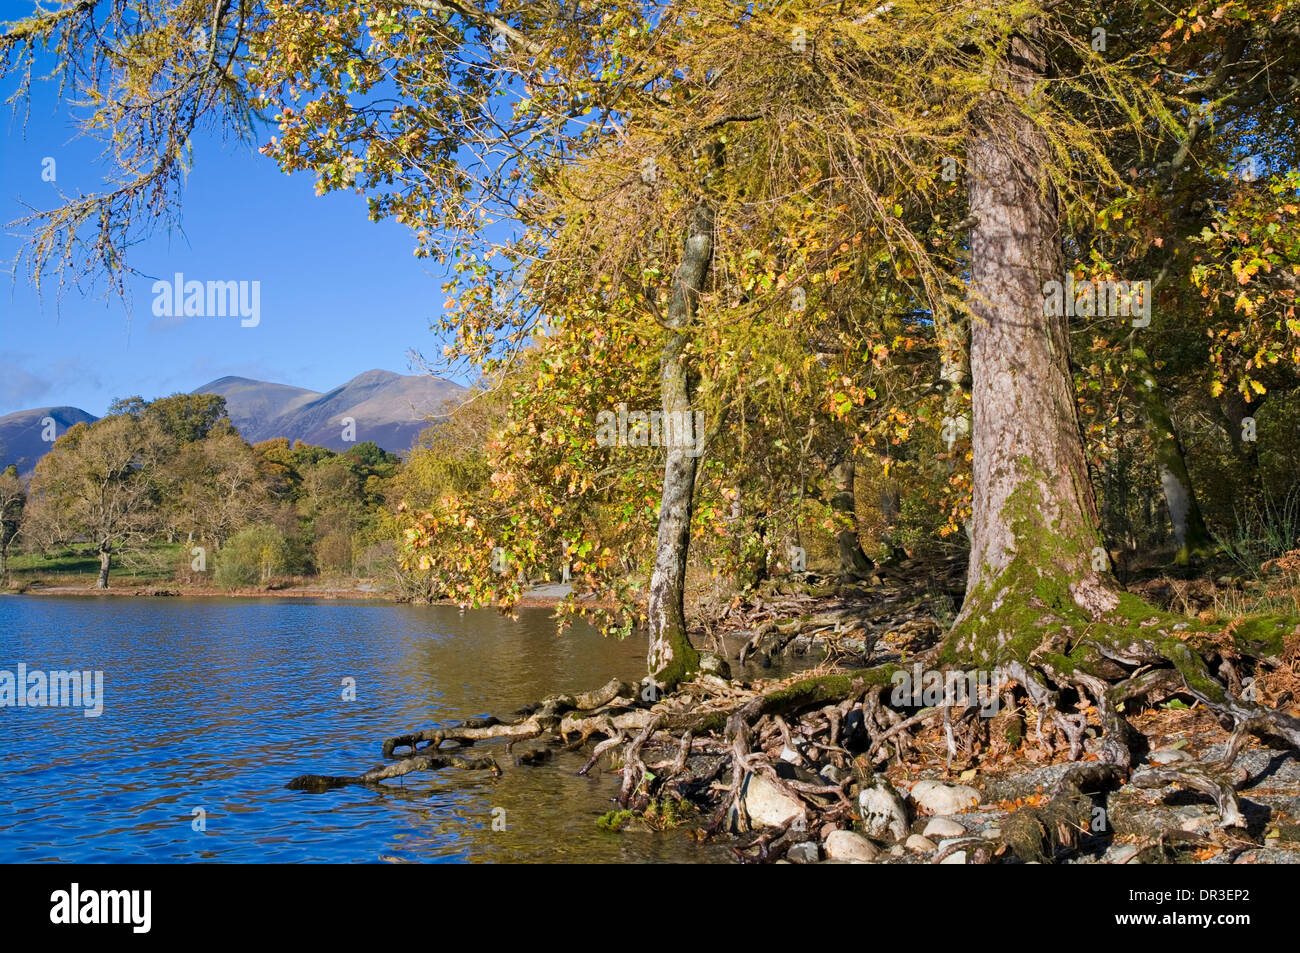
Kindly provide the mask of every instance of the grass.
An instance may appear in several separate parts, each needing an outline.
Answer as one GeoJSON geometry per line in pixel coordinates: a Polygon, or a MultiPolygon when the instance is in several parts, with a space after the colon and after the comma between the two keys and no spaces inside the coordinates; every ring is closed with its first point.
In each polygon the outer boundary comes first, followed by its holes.
{"type": "Polygon", "coordinates": [[[1261,575],[1260,567],[1265,561],[1276,558],[1300,545],[1300,484],[1296,484],[1280,498],[1266,491],[1256,502],[1234,508],[1234,525],[1225,535],[1215,535],[1221,553],[1229,558],[1242,573],[1259,579],[1261,575]]]}
{"type": "MultiPolygon", "coordinates": [[[[39,552],[15,554],[9,558],[10,585],[23,587],[31,585],[93,587],[99,571],[99,558],[95,549],[71,547],[43,553],[39,552]]],[[[173,581],[185,549],[184,543],[153,543],[134,551],[114,556],[110,571],[109,586],[147,585],[173,581]]]]}

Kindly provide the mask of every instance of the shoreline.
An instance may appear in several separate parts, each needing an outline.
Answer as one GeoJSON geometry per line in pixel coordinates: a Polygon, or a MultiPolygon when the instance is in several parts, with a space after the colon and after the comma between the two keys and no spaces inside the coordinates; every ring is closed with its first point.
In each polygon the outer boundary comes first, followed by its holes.
{"type": "MultiPolygon", "coordinates": [[[[24,589],[0,589],[0,596],[29,595],[56,597],[76,597],[81,596],[152,599],[172,598],[315,599],[330,601],[366,601],[413,605],[418,603],[403,602],[390,592],[371,589],[336,587],[289,587],[282,589],[255,589],[219,590],[208,587],[161,585],[149,586],[112,587],[105,589],[74,586],[34,586],[24,589]]],[[[555,584],[544,584],[525,594],[516,604],[516,608],[553,608],[563,600],[565,593],[553,591],[560,587],[555,584]]],[[[439,600],[425,604],[432,606],[457,607],[456,603],[449,600],[439,600]]],[[[490,605],[479,608],[496,608],[490,605]]]]}

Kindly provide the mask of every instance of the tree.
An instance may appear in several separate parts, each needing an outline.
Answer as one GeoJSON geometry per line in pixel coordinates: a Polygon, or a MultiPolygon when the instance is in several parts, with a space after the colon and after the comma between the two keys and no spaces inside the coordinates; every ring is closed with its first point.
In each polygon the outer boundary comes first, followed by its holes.
{"type": "Polygon", "coordinates": [[[165,443],[155,424],[128,414],[115,414],[90,424],[77,424],[60,437],[38,464],[32,479],[29,501],[31,521],[46,540],[65,543],[89,540],[100,558],[96,588],[107,589],[112,557],[132,545],[145,541],[158,524],[158,490],[165,443]]]}
{"type": "Polygon", "coordinates": [[[0,472],[0,586],[6,584],[8,579],[8,556],[11,545],[17,537],[22,527],[27,500],[27,486],[19,476],[16,465],[10,465],[0,472]]]}
{"type": "MultiPolygon", "coordinates": [[[[1219,17],[1089,2],[1027,4],[965,0],[939,12],[922,0],[840,4],[808,10],[704,0],[696,4],[531,5],[523,9],[435,4],[366,13],[348,3],[220,9],[204,73],[176,40],[197,24],[192,9],[111,22],[118,32],[172,38],[148,62],[169,96],[139,82],[131,59],[75,74],[106,105],[91,125],[165,156],[111,195],[92,207],[97,216],[121,224],[144,195],[165,206],[167,193],[147,188],[207,107],[246,99],[276,114],[280,135],[264,148],[287,171],[314,170],[319,192],[349,188],[366,196],[372,218],[392,217],[414,228],[417,253],[456,261],[446,316],[454,356],[492,370],[544,337],[532,405],[511,418],[553,467],[494,472],[525,504],[507,517],[501,495],[485,511],[456,500],[410,529],[412,549],[428,562],[433,527],[453,525],[458,594],[485,592],[489,554],[506,540],[530,563],[583,528],[601,471],[591,437],[534,410],[596,406],[607,390],[580,366],[571,385],[555,379],[615,335],[652,351],[614,363],[637,388],[652,371],[663,410],[694,411],[697,399],[715,400],[743,376],[733,371],[712,389],[709,372],[747,361],[783,329],[763,314],[786,309],[792,287],[801,287],[825,315],[837,284],[872,290],[865,322],[884,329],[897,309],[929,327],[944,417],[965,413],[965,333],[970,328],[971,554],[966,599],[941,660],[1008,671],[1044,712],[1065,689],[1089,693],[1105,720],[1108,765],[1127,767],[1126,728],[1106,692],[1139,665],[1173,667],[1198,699],[1242,728],[1300,737],[1300,729],[1231,696],[1205,666],[1219,656],[1206,625],[1191,645],[1171,634],[1173,622],[1121,592],[1108,571],[1076,403],[1068,315],[1045,307],[1045,281],[1144,262],[1143,203],[1162,210],[1183,204],[1181,170],[1211,151],[1217,128],[1238,144],[1257,127],[1272,145],[1294,147],[1297,14],[1267,2],[1232,3],[1219,17]],[[1126,41],[1124,56],[1102,56],[1083,27],[1102,21],[1126,41]],[[944,178],[947,161],[964,170],[963,185],[944,178]],[[517,224],[502,241],[482,225],[517,224]],[[506,38],[504,50],[487,52],[493,31],[506,38]],[[814,53],[789,38],[795,25],[814,53]],[[565,405],[545,392],[563,385],[565,405]]],[[[689,674],[694,661],[681,603],[701,465],[669,447],[664,459],[648,610],[650,674],[664,687],[689,674]]],[[[1292,212],[1279,200],[1240,237],[1217,212],[1199,279],[1212,296],[1291,258],[1271,245],[1237,256],[1292,212]]],[[[1225,362],[1238,359],[1242,399],[1264,386],[1240,342],[1265,342],[1265,364],[1290,326],[1289,297],[1266,305],[1274,276],[1219,328],[1225,362]]],[[[76,14],[42,15],[6,44],[84,41],[90,58],[107,57],[106,41],[76,14]]],[[[72,247],[86,203],[47,220],[33,247],[38,258],[72,247]]],[[[907,366],[910,334],[879,341],[857,336],[873,363],[907,366]]],[[[1276,619],[1237,637],[1244,653],[1277,639],[1276,619]]],[[[127,246],[126,232],[99,229],[110,272],[127,246]]],[[[877,399],[849,375],[839,406],[877,399]]],[[[901,435],[935,404],[891,415],[901,435]]],[[[780,377],[784,362],[761,366],[780,377]]]]}

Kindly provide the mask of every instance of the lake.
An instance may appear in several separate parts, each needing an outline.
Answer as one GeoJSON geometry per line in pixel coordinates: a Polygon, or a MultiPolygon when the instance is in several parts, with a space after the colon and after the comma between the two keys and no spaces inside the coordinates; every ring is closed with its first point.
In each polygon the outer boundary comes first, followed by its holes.
{"type": "Polygon", "coordinates": [[[223,599],[4,596],[0,598],[0,670],[98,670],[104,673],[103,713],[89,718],[78,708],[0,707],[0,862],[684,862],[728,861],[727,844],[698,845],[682,832],[613,834],[596,829],[596,819],[614,806],[619,775],[577,777],[585,754],[562,752],[538,767],[515,767],[497,743],[479,747],[496,755],[505,775],[457,771],[415,774],[382,790],[352,786],[320,794],[286,790],[288,780],[304,773],[354,775],[380,762],[380,743],[387,736],[489,713],[508,718],[520,706],[557,692],[597,688],[615,674],[633,682],[644,672],[644,636],[619,642],[582,627],[558,637],[548,609],[523,610],[517,623],[488,610],[288,599],[223,599]],[[504,809],[505,830],[493,830],[493,808],[504,809]],[[355,679],[355,701],[344,700],[346,679],[355,679]],[[199,808],[206,830],[196,830],[199,808]]]}

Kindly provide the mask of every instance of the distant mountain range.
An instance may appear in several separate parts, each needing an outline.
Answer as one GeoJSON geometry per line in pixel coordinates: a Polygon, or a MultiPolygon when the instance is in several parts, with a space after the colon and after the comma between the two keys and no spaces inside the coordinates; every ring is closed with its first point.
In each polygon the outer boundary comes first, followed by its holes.
{"type": "MultiPolygon", "coordinates": [[[[465,387],[428,375],[403,375],[381,370],[370,370],[323,394],[303,388],[234,376],[222,377],[192,391],[197,394],[216,394],[225,397],[229,416],[243,437],[252,443],[279,437],[320,445],[339,451],[370,440],[387,450],[404,454],[412,447],[430,415],[445,412],[449,404],[455,404],[465,392],[465,387]]],[[[53,419],[55,435],[60,435],[78,422],[92,422],[99,418],[75,407],[47,407],[0,416],[0,467],[14,462],[26,474],[49,448],[47,418],[53,419]]]]}
{"type": "Polygon", "coordinates": [[[67,406],[59,406],[20,411],[0,417],[0,469],[15,463],[21,473],[29,473],[52,444],[51,437],[56,438],[78,423],[94,421],[98,418],[78,408],[67,406]]]}

